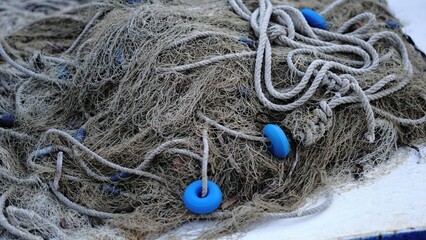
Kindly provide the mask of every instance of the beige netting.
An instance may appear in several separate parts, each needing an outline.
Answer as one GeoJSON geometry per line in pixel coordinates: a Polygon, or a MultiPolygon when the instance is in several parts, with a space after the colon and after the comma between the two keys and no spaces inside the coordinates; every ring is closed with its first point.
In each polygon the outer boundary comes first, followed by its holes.
{"type": "Polygon", "coordinates": [[[227,1],[205,0],[145,1],[133,4],[129,1],[1,1],[0,6],[1,47],[0,84],[0,111],[16,116],[14,128],[0,128],[1,185],[0,222],[2,233],[30,239],[55,238],[152,238],[191,221],[206,219],[219,220],[214,226],[199,233],[208,239],[245,230],[254,223],[275,218],[294,217],[321,212],[330,204],[332,194],[324,184],[331,178],[341,182],[361,179],[364,172],[388,160],[397,147],[425,137],[426,89],[425,64],[419,52],[403,38],[400,29],[388,29],[385,20],[397,21],[380,1],[323,1],[227,1]],[[183,191],[192,182],[200,179],[213,181],[222,189],[223,199],[220,208],[208,215],[195,215],[186,209],[182,200],[183,191]],[[267,149],[268,141],[260,134],[266,123],[275,123],[284,128],[293,148],[286,159],[276,159],[267,149]],[[298,9],[303,7],[317,9],[327,19],[329,32],[309,27],[298,9]],[[320,205],[303,211],[297,211],[316,190],[320,205]]]}

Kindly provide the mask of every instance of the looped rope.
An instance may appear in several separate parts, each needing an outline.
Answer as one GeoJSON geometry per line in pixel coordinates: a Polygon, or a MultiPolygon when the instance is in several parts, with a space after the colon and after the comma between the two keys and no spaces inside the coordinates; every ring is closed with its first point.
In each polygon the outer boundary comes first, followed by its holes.
{"type": "Polygon", "coordinates": [[[356,16],[344,23],[337,32],[332,32],[311,28],[298,9],[284,5],[273,6],[270,0],[260,0],[258,8],[251,13],[241,0],[229,0],[229,3],[235,12],[250,23],[253,30],[258,38],[254,76],[255,88],[257,96],[264,106],[271,110],[283,112],[293,111],[311,100],[314,94],[323,87],[335,95],[330,101],[319,100],[318,106],[313,112],[313,118],[307,122],[307,127],[303,129],[296,129],[294,134],[306,146],[311,145],[323,137],[330,125],[333,109],[341,104],[360,103],[366,113],[367,131],[365,135],[369,142],[374,142],[375,138],[374,133],[375,124],[373,108],[369,102],[382,98],[399,90],[408,84],[409,80],[412,76],[413,70],[405,46],[396,34],[391,32],[367,34],[375,26],[376,18],[372,13],[363,13],[356,16]],[[362,89],[354,76],[370,73],[376,70],[380,61],[390,58],[387,54],[381,58],[372,45],[383,40],[391,44],[397,51],[402,60],[402,64],[406,73],[402,76],[391,75],[382,79],[366,90],[362,89]],[[291,89],[280,90],[275,88],[271,75],[272,61],[272,50],[271,43],[294,48],[287,56],[287,62],[291,71],[302,78],[300,82],[291,89]],[[320,58],[311,62],[306,70],[297,69],[294,58],[302,54],[312,54],[320,58]],[[333,55],[335,53],[354,54],[362,58],[362,61],[345,60],[333,55]],[[356,25],[361,20],[364,24],[353,31],[349,32],[352,26],[356,25]],[[391,81],[399,81],[393,86],[383,89],[391,81]],[[265,95],[263,84],[267,91],[265,95]]]}
{"type": "Polygon", "coordinates": [[[288,34],[288,33],[285,27],[278,25],[274,25],[269,28],[268,29],[268,36],[270,36],[270,39],[273,41],[278,38],[278,37],[282,35],[287,36],[288,34]]]}

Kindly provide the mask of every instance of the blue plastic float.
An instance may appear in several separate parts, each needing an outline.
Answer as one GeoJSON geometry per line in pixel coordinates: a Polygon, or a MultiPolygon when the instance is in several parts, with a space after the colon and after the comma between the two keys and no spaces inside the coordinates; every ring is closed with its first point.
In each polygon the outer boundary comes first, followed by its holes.
{"type": "Polygon", "coordinates": [[[389,20],[388,19],[385,23],[387,28],[391,29],[395,29],[400,28],[400,23],[395,21],[389,20]]]}
{"type": "Polygon", "coordinates": [[[78,129],[74,137],[77,141],[81,143],[83,142],[85,138],[87,133],[85,129],[83,128],[79,128],[81,129],[78,129]]]}
{"type": "Polygon", "coordinates": [[[35,155],[35,157],[39,157],[40,158],[48,155],[55,151],[55,148],[52,146],[49,146],[42,148],[38,150],[37,151],[35,155]]]}
{"type": "Polygon", "coordinates": [[[183,196],[183,200],[185,205],[187,209],[194,213],[199,214],[207,214],[212,212],[216,210],[219,206],[222,200],[222,193],[218,185],[217,186],[214,182],[208,181],[208,192],[205,197],[201,197],[202,189],[202,180],[198,180],[190,184],[186,189],[183,196]]]}
{"type": "Polygon", "coordinates": [[[13,115],[8,114],[4,113],[5,114],[0,114],[0,127],[6,128],[10,128],[14,127],[15,116],[13,115]]]}
{"type": "Polygon", "coordinates": [[[121,180],[129,178],[132,175],[129,173],[120,171],[120,172],[117,173],[110,176],[110,180],[113,182],[117,182],[121,180]]]}
{"type": "Polygon", "coordinates": [[[255,47],[255,42],[251,39],[243,37],[242,36],[239,40],[239,42],[243,43],[250,47],[255,47]]]}
{"type": "Polygon", "coordinates": [[[140,0],[128,0],[126,1],[130,4],[136,3],[140,3],[142,1],[140,0]]]}
{"type": "Polygon", "coordinates": [[[278,125],[274,124],[268,124],[264,127],[263,131],[263,135],[267,138],[269,142],[268,145],[268,150],[276,157],[280,159],[283,159],[287,157],[290,151],[290,145],[286,135],[284,132],[278,125]]]}
{"type": "Polygon", "coordinates": [[[315,11],[311,9],[307,8],[303,8],[302,10],[301,8],[301,12],[307,21],[310,26],[316,28],[327,30],[327,23],[325,19],[325,18],[315,11]]]}

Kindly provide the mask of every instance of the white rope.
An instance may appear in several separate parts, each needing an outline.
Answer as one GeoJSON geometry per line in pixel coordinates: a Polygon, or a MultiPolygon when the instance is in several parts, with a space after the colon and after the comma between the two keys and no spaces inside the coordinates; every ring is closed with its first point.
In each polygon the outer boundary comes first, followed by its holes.
{"type": "Polygon", "coordinates": [[[68,148],[61,146],[49,146],[44,148],[36,150],[29,154],[27,158],[27,166],[28,166],[33,169],[36,169],[40,171],[46,171],[50,173],[54,173],[56,177],[58,174],[62,177],[68,180],[73,181],[81,181],[81,177],[71,176],[73,175],[64,174],[63,175],[61,171],[58,171],[63,169],[57,167],[56,169],[52,169],[51,167],[44,166],[36,163],[35,160],[38,158],[40,158],[52,153],[59,151],[64,152],[62,153],[72,154],[72,150],[68,148]]]}
{"type": "Polygon", "coordinates": [[[41,59],[45,60],[45,61],[58,64],[67,65],[73,65],[74,63],[75,62],[62,58],[55,57],[42,55],[40,54],[41,59]]]}
{"type": "Polygon", "coordinates": [[[159,182],[164,182],[164,180],[160,177],[156,175],[136,169],[132,169],[120,166],[120,165],[111,162],[105,159],[89,149],[85,146],[79,142],[70,135],[67,133],[60,130],[55,129],[51,129],[46,132],[44,136],[44,140],[48,138],[51,135],[57,135],[61,136],[67,140],[69,142],[78,148],[83,152],[89,156],[92,157],[99,162],[113,169],[115,169],[119,171],[125,172],[145,177],[150,178],[159,182]]]}
{"type": "Polygon", "coordinates": [[[71,149],[65,147],[59,146],[52,146],[54,145],[46,147],[39,149],[38,149],[30,153],[27,158],[27,165],[32,168],[35,169],[41,169],[44,167],[43,166],[38,164],[34,161],[36,158],[40,158],[57,151],[61,151],[69,154],[72,152],[71,149]]]}
{"type": "Polygon", "coordinates": [[[184,155],[199,161],[201,162],[203,161],[203,157],[193,152],[186,149],[172,148],[168,149],[170,150],[165,151],[172,154],[177,154],[184,155]]]}
{"type": "Polygon", "coordinates": [[[16,69],[6,69],[0,68],[0,74],[8,76],[9,80],[10,79],[14,77],[20,77],[24,78],[28,76],[27,75],[20,72],[17,72],[16,69]]]}
{"type": "MultiPolygon", "coordinates": [[[[310,27],[305,19],[298,9],[284,5],[272,6],[271,0],[259,0],[259,8],[252,12],[247,8],[241,0],[229,0],[229,3],[235,12],[250,23],[258,39],[254,75],[255,89],[258,97],[264,106],[274,111],[293,111],[308,102],[321,87],[336,91],[336,96],[328,101],[323,100],[319,102],[318,108],[313,111],[314,118],[307,123],[309,127],[306,132],[301,134],[299,140],[306,145],[311,145],[321,138],[330,125],[330,119],[333,114],[333,109],[341,104],[360,103],[366,113],[367,129],[366,138],[372,143],[375,139],[374,133],[375,123],[374,113],[370,101],[382,98],[399,90],[408,84],[413,72],[405,46],[396,34],[391,32],[384,32],[369,34],[368,41],[364,40],[377,21],[372,13],[364,13],[356,16],[344,23],[336,33],[310,27]],[[403,76],[391,75],[380,80],[369,89],[363,90],[354,76],[371,73],[377,69],[379,62],[390,57],[391,51],[381,58],[372,45],[381,40],[386,40],[397,51],[402,60],[403,66],[406,72],[403,76]],[[272,53],[271,42],[294,49],[288,54],[287,59],[290,70],[302,78],[300,82],[292,89],[280,90],[275,88],[271,76],[272,68],[272,53]],[[312,54],[323,57],[328,60],[316,59],[305,70],[298,69],[294,61],[295,56],[301,54],[312,54]],[[329,54],[338,53],[357,55],[362,58],[363,62],[342,59],[329,54]],[[264,82],[267,91],[267,95],[275,99],[288,101],[284,104],[277,104],[267,98],[261,83],[264,82]],[[363,26],[352,32],[346,33],[350,27],[360,21],[366,22],[363,26]],[[383,89],[391,77],[398,83],[391,87],[383,89]],[[271,22],[272,15],[277,22],[271,22]],[[334,74],[336,70],[340,74],[334,74]]],[[[159,72],[176,71],[182,71],[204,66],[228,59],[242,57],[235,53],[212,58],[195,63],[159,69],[159,72]]],[[[231,135],[253,140],[263,141],[263,139],[246,135],[224,127],[203,116],[206,122],[231,135]]],[[[176,42],[176,46],[188,41],[207,36],[215,36],[215,33],[207,32],[205,34],[199,33],[176,42]]],[[[254,53],[246,52],[244,57],[251,57],[254,53]]]]}
{"type": "MultiPolygon", "coordinates": [[[[301,133],[297,133],[298,140],[308,146],[313,144],[324,135],[330,124],[333,113],[333,109],[342,104],[349,104],[360,103],[366,113],[367,131],[365,135],[369,142],[375,141],[374,131],[375,127],[374,111],[383,112],[370,105],[371,101],[380,99],[401,89],[407,85],[412,77],[413,71],[405,45],[395,33],[390,32],[368,33],[376,24],[375,14],[365,12],[350,19],[341,26],[337,32],[331,32],[315,28],[311,28],[299,10],[290,6],[284,5],[273,6],[270,0],[259,0],[259,8],[252,12],[245,5],[241,0],[229,0],[229,4],[237,14],[250,23],[253,30],[258,39],[258,47],[256,52],[245,52],[213,57],[202,61],[178,66],[158,68],[158,72],[183,71],[205,66],[230,59],[256,56],[254,76],[255,88],[257,96],[264,106],[271,110],[283,112],[293,111],[308,102],[320,88],[324,87],[335,92],[336,96],[327,101],[319,100],[318,108],[313,111],[313,118],[307,122],[308,127],[301,133]],[[387,41],[398,53],[405,71],[401,76],[394,74],[378,80],[376,84],[365,90],[361,88],[355,76],[370,73],[377,69],[380,62],[390,58],[394,53],[389,51],[381,57],[373,46],[377,41],[387,41]],[[303,79],[291,89],[280,90],[275,88],[271,77],[272,67],[272,54],[271,41],[278,45],[294,48],[287,56],[287,62],[291,71],[303,79]],[[296,55],[313,55],[324,58],[315,60],[304,70],[298,69],[295,62],[296,55]],[[359,56],[363,61],[343,59],[331,54],[340,53],[359,56]],[[353,25],[360,21],[365,22],[362,26],[352,32],[348,32],[353,25]],[[266,95],[276,100],[287,101],[279,104],[267,98],[266,95]],[[392,87],[384,88],[392,81],[397,82],[392,87]],[[268,93],[264,94],[263,82],[268,93]],[[276,22],[271,21],[272,17],[276,22]]],[[[263,138],[251,136],[227,128],[203,116],[207,123],[233,136],[245,138],[249,140],[264,141],[263,138]]],[[[202,37],[221,36],[236,39],[236,37],[210,32],[194,34],[176,42],[171,46],[175,47],[202,37]]],[[[387,114],[381,114],[405,124],[417,124],[422,123],[424,119],[403,119],[387,114]]],[[[346,1],[337,1],[324,11],[325,13],[346,1]]]]}
{"type": "Polygon", "coordinates": [[[35,236],[34,235],[27,232],[21,230],[10,224],[5,216],[3,210],[4,212],[5,204],[7,199],[11,194],[12,190],[13,192],[13,187],[1,195],[0,200],[0,225],[10,233],[15,236],[22,239],[35,240],[43,240],[43,238],[35,236]]]}
{"type": "Polygon", "coordinates": [[[20,185],[30,186],[35,185],[38,183],[39,183],[39,179],[37,177],[33,176],[30,177],[25,179],[19,178],[11,175],[2,169],[0,171],[0,179],[1,179],[8,182],[13,184],[20,185]]]}
{"type": "Polygon", "coordinates": [[[66,206],[72,209],[81,214],[85,215],[104,219],[108,219],[113,218],[119,216],[121,216],[121,214],[115,214],[103,212],[87,208],[82,206],[75,203],[70,200],[60,192],[56,190],[52,183],[49,184],[49,185],[51,189],[57,198],[66,206]]]}
{"type": "Polygon", "coordinates": [[[53,79],[45,75],[37,73],[33,71],[22,66],[10,58],[10,57],[5,51],[0,40],[0,56],[8,63],[14,68],[19,71],[26,75],[35,79],[50,83],[65,85],[69,84],[63,81],[53,79]]]}
{"type": "Polygon", "coordinates": [[[421,118],[418,119],[402,118],[394,116],[394,115],[375,107],[373,107],[373,110],[379,114],[388,118],[391,120],[403,125],[409,126],[410,125],[421,125],[426,123],[426,115],[421,118]]]}
{"type": "MultiPolygon", "coordinates": [[[[258,48],[256,53],[250,52],[236,53],[214,57],[198,62],[179,66],[159,68],[158,72],[182,71],[205,66],[229,59],[256,56],[256,61],[254,74],[255,88],[259,100],[268,108],[275,111],[292,111],[308,102],[319,89],[324,86],[329,90],[336,92],[336,97],[328,102],[323,100],[319,102],[319,107],[313,111],[315,117],[307,123],[309,127],[305,133],[298,134],[300,141],[307,145],[311,145],[323,136],[330,125],[330,119],[333,114],[332,110],[341,104],[360,103],[366,112],[367,128],[366,138],[372,143],[375,139],[374,132],[375,124],[374,113],[370,101],[380,99],[401,89],[406,85],[413,72],[405,46],[396,34],[389,32],[384,32],[366,35],[374,26],[376,22],[375,15],[368,13],[362,13],[345,22],[336,33],[310,27],[305,19],[298,9],[284,5],[272,6],[270,0],[260,0],[259,8],[252,12],[247,8],[241,0],[229,0],[230,5],[236,13],[249,22],[259,40],[258,48]],[[402,76],[390,75],[399,80],[395,86],[382,90],[391,76],[383,78],[369,89],[363,90],[354,76],[369,73],[376,70],[380,61],[390,58],[394,54],[390,51],[381,58],[373,46],[378,40],[386,40],[397,50],[402,60],[406,75],[402,76]],[[288,54],[287,59],[290,70],[302,78],[300,82],[292,89],[279,90],[274,87],[271,75],[272,57],[271,40],[279,45],[290,47],[294,49],[288,54]],[[295,56],[302,54],[311,54],[322,57],[327,60],[314,60],[305,71],[298,69],[294,61],[295,56]],[[343,59],[329,54],[338,53],[359,55],[364,61],[358,61],[343,59]],[[294,101],[284,104],[277,104],[267,98],[262,87],[263,79],[269,96],[279,100],[294,101]],[[366,22],[363,26],[349,33],[345,33],[352,26],[360,21],[366,22]],[[272,15],[277,22],[270,22],[272,15]],[[363,38],[370,38],[366,42],[363,38]],[[339,71],[340,75],[333,73],[339,71]]],[[[264,139],[247,135],[224,127],[205,117],[206,122],[231,135],[253,140],[264,141],[264,139]]],[[[213,32],[198,33],[177,41],[171,46],[175,47],[202,37],[219,36],[223,35],[213,32]]],[[[223,37],[229,37],[225,33],[223,37]]]]}
{"type": "Polygon", "coordinates": [[[64,52],[67,54],[68,54],[75,50],[89,31],[93,26],[98,19],[103,15],[103,11],[98,11],[94,16],[87,24],[84,28],[80,35],[78,37],[74,42],[69,48],[69,49],[64,52]]]}
{"type": "Polygon", "coordinates": [[[202,169],[202,192],[201,197],[204,198],[208,193],[208,174],[207,176],[208,168],[209,151],[209,147],[208,140],[209,142],[208,134],[208,130],[206,127],[203,131],[202,136],[203,134],[203,148],[202,169]]]}
{"type": "Polygon", "coordinates": [[[245,133],[230,129],[216,122],[204,115],[200,112],[198,112],[198,116],[202,119],[208,124],[215,127],[220,130],[228,134],[229,135],[239,138],[241,138],[253,141],[266,142],[266,138],[258,136],[255,136],[249,135],[245,133]]]}
{"type": "Polygon", "coordinates": [[[6,135],[7,135],[20,139],[28,141],[29,139],[30,141],[34,140],[33,137],[25,133],[21,133],[10,129],[1,128],[0,126],[0,133],[6,135]]]}
{"type": "Polygon", "coordinates": [[[302,210],[297,210],[292,212],[280,213],[279,212],[275,213],[263,213],[262,216],[265,219],[280,219],[291,218],[302,217],[320,213],[326,211],[324,210],[328,209],[331,204],[333,200],[333,196],[332,193],[328,193],[325,198],[324,202],[314,207],[302,210]]]}
{"type": "Polygon", "coordinates": [[[88,45],[94,42],[94,40],[93,39],[89,39],[87,40],[80,45],[77,50],[75,59],[77,59],[77,61],[82,61],[82,53],[83,51],[87,46],[88,45]]]}
{"type": "MultiPolygon", "coordinates": [[[[142,170],[146,169],[155,158],[156,156],[169,149],[173,152],[180,153],[194,158],[199,160],[201,157],[194,153],[188,150],[178,149],[172,147],[181,144],[189,145],[189,141],[186,139],[176,139],[165,142],[146,154],[143,161],[140,165],[133,169],[120,166],[105,159],[89,149],[70,135],[68,133],[55,129],[50,129],[45,134],[42,140],[43,143],[51,134],[61,136],[89,156],[101,163],[109,167],[120,171],[153,179],[160,182],[164,182],[164,179],[154,174],[143,171],[142,170]]],[[[93,172],[82,159],[79,162],[88,175],[100,181],[110,181],[109,177],[102,176],[93,172]]],[[[27,157],[27,164],[33,168],[46,168],[35,163],[33,159],[40,155],[40,150],[36,150],[27,157]]],[[[61,146],[56,147],[50,146],[48,152],[50,153],[56,150],[64,151],[70,154],[73,152],[69,149],[61,146]]],[[[56,179],[60,175],[62,158],[57,159],[56,179]]],[[[77,180],[77,177],[67,176],[68,179],[77,180]]],[[[59,185],[54,184],[54,188],[59,185]]]]}
{"type": "Polygon", "coordinates": [[[62,173],[63,156],[63,152],[59,152],[57,156],[57,162],[55,175],[53,184],[53,188],[54,186],[55,190],[58,190],[59,188],[59,183],[62,173]]]}
{"type": "Polygon", "coordinates": [[[141,170],[146,169],[155,157],[160,154],[164,151],[170,148],[180,144],[189,144],[189,141],[186,139],[174,139],[161,144],[158,147],[151,151],[147,153],[145,157],[144,156],[144,161],[138,166],[134,169],[141,170]]]}
{"type": "MultiPolygon", "coordinates": [[[[306,209],[302,210],[298,210],[290,212],[267,212],[259,213],[259,217],[264,220],[284,219],[289,218],[294,218],[307,216],[321,213],[328,209],[332,203],[333,199],[333,195],[330,191],[325,197],[324,201],[316,206],[306,209]]],[[[232,212],[213,212],[215,213],[204,215],[196,215],[197,219],[201,218],[204,219],[219,219],[232,218],[233,216],[232,212]]]]}
{"type": "Polygon", "coordinates": [[[82,168],[84,169],[88,176],[89,176],[99,181],[104,182],[111,182],[110,177],[105,176],[95,173],[86,163],[83,159],[79,159],[79,163],[82,168]]]}

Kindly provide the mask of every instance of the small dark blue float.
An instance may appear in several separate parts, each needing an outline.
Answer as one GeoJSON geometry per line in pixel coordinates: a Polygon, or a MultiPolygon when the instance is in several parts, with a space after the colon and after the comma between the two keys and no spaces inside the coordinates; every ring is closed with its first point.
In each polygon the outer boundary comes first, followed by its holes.
{"type": "Polygon", "coordinates": [[[117,182],[122,180],[125,179],[129,178],[132,175],[129,173],[120,171],[120,172],[117,173],[110,176],[110,180],[113,182],[117,182]]]}
{"type": "Polygon", "coordinates": [[[392,20],[387,20],[385,23],[387,28],[391,29],[395,29],[400,28],[400,23],[392,20]]]}
{"type": "Polygon", "coordinates": [[[139,3],[142,1],[140,0],[127,0],[127,3],[131,4],[135,3],[139,3]]]}
{"type": "Polygon", "coordinates": [[[81,129],[78,129],[74,137],[77,141],[81,143],[83,142],[85,138],[87,133],[85,129],[83,128],[79,128],[81,129]]]}
{"type": "Polygon", "coordinates": [[[6,128],[10,128],[14,127],[14,124],[16,117],[13,115],[8,114],[4,113],[5,114],[0,114],[0,127],[6,128]]]}
{"type": "Polygon", "coordinates": [[[251,39],[243,37],[242,36],[239,40],[239,42],[243,43],[250,47],[255,47],[255,41],[251,39]]]}

